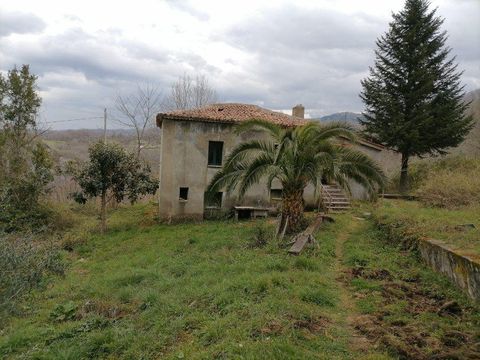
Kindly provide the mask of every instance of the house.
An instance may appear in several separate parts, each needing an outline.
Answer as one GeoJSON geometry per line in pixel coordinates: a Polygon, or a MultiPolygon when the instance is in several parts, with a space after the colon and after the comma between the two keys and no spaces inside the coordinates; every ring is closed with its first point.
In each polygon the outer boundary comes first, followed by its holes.
{"type": "MultiPolygon", "coordinates": [[[[203,218],[206,209],[229,209],[236,205],[255,206],[272,206],[281,199],[281,187],[279,183],[273,184],[271,189],[267,189],[265,184],[254,185],[241,200],[233,194],[218,193],[213,196],[205,197],[205,188],[216,172],[221,168],[228,153],[237,145],[247,140],[264,136],[260,131],[253,131],[240,135],[234,133],[234,125],[252,119],[260,119],[288,127],[306,124],[308,120],[304,119],[304,106],[298,105],[292,109],[292,116],[248,104],[225,103],[215,104],[192,110],[182,110],[158,114],[156,118],[157,126],[161,128],[161,137],[159,205],[161,217],[178,217],[203,218]]],[[[345,139],[338,139],[346,146],[353,146],[368,154],[382,166],[386,172],[390,172],[392,165],[397,166],[398,154],[380,145],[363,140],[356,144],[351,144],[345,139]]],[[[304,199],[307,206],[316,206],[314,190],[313,185],[305,188],[304,199]]],[[[359,185],[352,184],[352,196],[359,199],[364,195],[364,191],[359,185]]]]}

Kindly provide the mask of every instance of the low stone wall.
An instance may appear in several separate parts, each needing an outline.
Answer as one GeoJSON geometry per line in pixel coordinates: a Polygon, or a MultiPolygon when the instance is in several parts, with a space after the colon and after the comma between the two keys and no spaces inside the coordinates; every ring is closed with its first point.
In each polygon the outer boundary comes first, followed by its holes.
{"type": "Polygon", "coordinates": [[[460,288],[464,290],[470,297],[477,301],[480,301],[480,264],[469,257],[457,254],[446,246],[443,242],[431,239],[423,239],[418,242],[418,249],[424,261],[434,270],[447,276],[460,288]]]}
{"type": "Polygon", "coordinates": [[[435,271],[443,274],[450,278],[453,283],[476,301],[480,301],[480,262],[467,256],[459,254],[447,246],[444,242],[432,239],[426,239],[420,236],[413,228],[413,220],[405,220],[391,219],[383,215],[373,214],[373,220],[375,225],[384,235],[387,240],[391,243],[399,245],[402,249],[407,250],[418,251],[423,261],[435,271]]]}

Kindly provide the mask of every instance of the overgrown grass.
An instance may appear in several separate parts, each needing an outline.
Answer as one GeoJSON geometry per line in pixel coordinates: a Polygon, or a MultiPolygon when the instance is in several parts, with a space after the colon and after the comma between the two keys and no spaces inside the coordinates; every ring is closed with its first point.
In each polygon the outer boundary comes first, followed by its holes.
{"type": "Polygon", "coordinates": [[[480,309],[465,296],[460,294],[447,278],[419,265],[419,261],[414,252],[402,249],[385,241],[385,236],[368,222],[361,222],[358,230],[346,241],[344,263],[349,269],[348,282],[353,292],[357,307],[360,313],[354,320],[354,327],[372,342],[381,348],[387,349],[393,357],[427,359],[431,358],[474,359],[480,354],[478,343],[480,339],[480,309]],[[459,313],[440,313],[441,306],[451,301],[458,303],[459,313]]]}
{"type": "Polygon", "coordinates": [[[416,192],[419,197],[424,204],[431,206],[446,208],[456,208],[480,203],[480,159],[476,158],[470,159],[458,156],[444,159],[433,163],[427,170],[424,180],[420,182],[419,186],[416,192]]]}
{"type": "MultiPolygon", "coordinates": [[[[151,204],[141,204],[133,207],[122,207],[111,214],[108,234],[101,236],[95,232],[96,218],[87,212],[81,214],[84,226],[77,229],[77,237],[73,232],[65,256],[69,264],[65,278],[52,280],[46,289],[36,291],[21,305],[23,315],[4,320],[0,334],[0,353],[7,358],[64,359],[110,358],[119,359],[185,358],[192,359],[238,358],[253,359],[389,359],[383,348],[369,347],[360,349],[350,346],[356,332],[348,323],[348,319],[357,315],[356,310],[346,306],[341,295],[344,285],[336,257],[336,242],[353,220],[350,214],[340,215],[335,224],[326,224],[316,236],[319,247],[308,247],[299,257],[291,256],[267,235],[276,227],[271,221],[253,222],[214,221],[195,224],[161,225],[155,224],[155,207],[151,204]]],[[[376,255],[380,267],[387,266],[388,258],[400,272],[403,264],[396,248],[383,247],[367,228],[348,234],[346,265],[376,266],[376,255]]],[[[383,284],[360,278],[352,282],[352,293],[377,291],[383,284]]],[[[373,313],[382,308],[381,299],[367,297],[357,307],[364,313],[373,313]]],[[[424,284],[440,289],[449,289],[448,296],[459,296],[458,292],[428,271],[431,281],[424,284]]],[[[420,265],[411,261],[411,270],[423,271],[420,265]]]]}
{"type": "MultiPolygon", "coordinates": [[[[348,346],[349,333],[335,320],[344,314],[338,303],[333,261],[334,236],[320,237],[321,248],[306,250],[300,257],[289,256],[285,250],[270,242],[259,247],[250,247],[255,233],[255,222],[207,222],[199,224],[167,225],[153,225],[152,207],[148,205],[120,208],[110,218],[110,230],[105,237],[90,234],[87,241],[74,243],[69,258],[70,266],[65,278],[47,290],[34,293],[27,305],[25,316],[11,319],[4,330],[0,343],[0,352],[11,358],[66,358],[70,359],[101,358],[149,359],[154,358],[316,358],[321,353],[326,358],[352,358],[348,346]]],[[[273,233],[275,225],[266,223],[266,227],[273,233]]]]}
{"type": "MultiPolygon", "coordinates": [[[[480,158],[470,158],[458,155],[437,159],[426,159],[412,163],[409,172],[409,182],[411,190],[425,205],[444,208],[456,208],[480,203],[480,158]]],[[[395,187],[399,180],[399,174],[391,180],[392,185],[390,190],[396,190],[395,187]]]]}
{"type": "Polygon", "coordinates": [[[19,312],[17,305],[24,296],[33,289],[41,286],[46,274],[50,274],[63,275],[64,270],[64,266],[61,255],[56,246],[51,243],[39,243],[34,241],[32,235],[20,234],[22,235],[0,235],[0,319],[6,317],[10,314],[19,312]]]}
{"type": "Polygon", "coordinates": [[[454,210],[443,209],[426,207],[418,202],[413,201],[391,200],[382,200],[379,204],[375,212],[380,219],[388,223],[395,223],[397,228],[401,231],[407,232],[412,236],[433,238],[438,240],[442,240],[455,250],[461,253],[476,256],[480,258],[480,205],[478,204],[454,210]],[[473,224],[475,228],[460,225],[473,224]]]}

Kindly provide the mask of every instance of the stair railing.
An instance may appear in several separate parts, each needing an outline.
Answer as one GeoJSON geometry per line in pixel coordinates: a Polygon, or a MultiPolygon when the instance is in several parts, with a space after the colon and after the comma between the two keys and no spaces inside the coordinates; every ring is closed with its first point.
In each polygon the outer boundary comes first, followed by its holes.
{"type": "Polygon", "coordinates": [[[326,212],[328,212],[333,202],[333,199],[327,188],[323,185],[325,184],[320,184],[321,186],[322,196],[322,200],[324,200],[325,199],[323,195],[325,194],[327,196],[328,200],[328,204],[326,204],[326,212]]]}

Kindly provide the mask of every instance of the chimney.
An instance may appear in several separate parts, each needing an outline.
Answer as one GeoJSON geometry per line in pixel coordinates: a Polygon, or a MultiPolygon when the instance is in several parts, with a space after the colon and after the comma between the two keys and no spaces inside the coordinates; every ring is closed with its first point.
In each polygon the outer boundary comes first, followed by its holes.
{"type": "Polygon", "coordinates": [[[295,117],[302,118],[303,120],[304,116],[305,109],[304,106],[302,104],[298,104],[292,108],[292,116],[295,117]]]}

